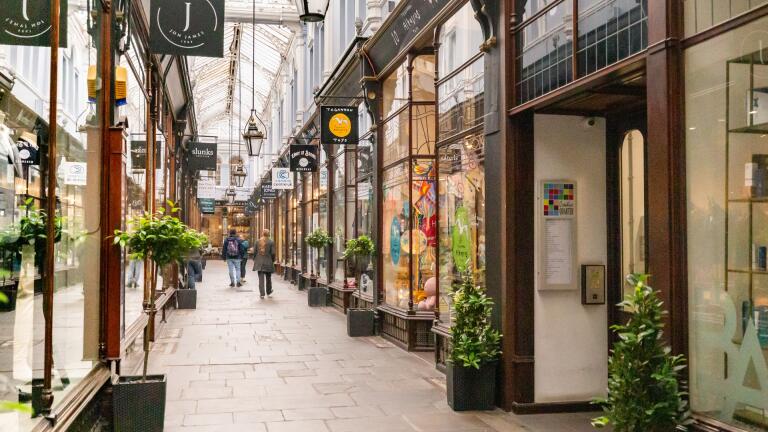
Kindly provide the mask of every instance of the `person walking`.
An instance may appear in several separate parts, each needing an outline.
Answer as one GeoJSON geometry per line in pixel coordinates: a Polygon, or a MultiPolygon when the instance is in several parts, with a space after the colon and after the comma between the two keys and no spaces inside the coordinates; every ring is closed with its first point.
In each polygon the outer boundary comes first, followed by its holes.
{"type": "Polygon", "coordinates": [[[224,241],[222,249],[222,256],[227,262],[230,281],[230,287],[241,286],[240,273],[240,265],[242,254],[241,241],[237,234],[236,230],[233,229],[229,231],[229,236],[224,241]]]}
{"type": "Polygon", "coordinates": [[[246,265],[248,258],[248,251],[250,247],[249,240],[248,242],[247,238],[242,240],[241,245],[242,250],[241,253],[242,258],[241,263],[240,272],[241,270],[241,282],[244,283],[246,282],[246,265]]]}
{"type": "Polygon", "coordinates": [[[265,295],[265,279],[266,281],[266,295],[271,297],[272,291],[271,275],[275,270],[274,266],[275,256],[274,242],[270,238],[270,230],[264,229],[261,236],[254,247],[254,258],[253,271],[258,271],[260,297],[263,299],[265,295]]]}

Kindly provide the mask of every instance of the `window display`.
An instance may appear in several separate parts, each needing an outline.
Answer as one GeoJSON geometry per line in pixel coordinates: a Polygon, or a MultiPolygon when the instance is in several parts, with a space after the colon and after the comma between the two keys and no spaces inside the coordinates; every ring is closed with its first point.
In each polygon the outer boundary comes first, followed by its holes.
{"type": "Polygon", "coordinates": [[[410,258],[410,248],[408,244],[410,228],[410,206],[408,178],[409,167],[407,163],[401,163],[385,171],[382,176],[382,224],[383,222],[381,249],[383,265],[384,300],[386,304],[407,310],[410,296],[410,278],[409,274],[410,258]]]}
{"type": "Polygon", "coordinates": [[[768,202],[765,191],[768,120],[764,114],[762,90],[768,86],[768,38],[764,30],[768,24],[768,19],[763,18],[685,50],[685,113],[688,216],[688,258],[690,350],[690,390],[692,411],[729,424],[759,430],[767,430],[765,389],[768,384],[768,272],[764,263],[768,234],[764,228],[768,222],[768,202]]]}
{"type": "Polygon", "coordinates": [[[346,219],[345,214],[345,183],[346,179],[345,174],[345,153],[342,148],[333,160],[334,173],[333,180],[333,220],[332,233],[334,244],[334,257],[335,261],[333,269],[333,279],[338,282],[344,281],[345,275],[345,269],[342,257],[345,247],[345,243],[347,239],[345,228],[346,219]]]}

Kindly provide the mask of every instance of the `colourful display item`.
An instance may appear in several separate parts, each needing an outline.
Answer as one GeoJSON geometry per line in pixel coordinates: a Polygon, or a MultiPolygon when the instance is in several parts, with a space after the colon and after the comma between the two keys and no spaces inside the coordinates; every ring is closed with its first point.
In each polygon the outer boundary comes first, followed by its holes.
{"type": "Polygon", "coordinates": [[[544,183],[543,207],[544,217],[574,216],[575,183],[544,183]]]}

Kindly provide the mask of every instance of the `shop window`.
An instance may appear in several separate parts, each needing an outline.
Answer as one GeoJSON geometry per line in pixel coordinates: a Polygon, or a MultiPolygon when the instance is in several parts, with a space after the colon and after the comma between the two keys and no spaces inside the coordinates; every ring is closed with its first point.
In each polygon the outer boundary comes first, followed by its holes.
{"type": "Polygon", "coordinates": [[[426,300],[425,285],[429,279],[436,275],[437,219],[437,212],[436,167],[434,159],[417,159],[412,162],[411,203],[411,229],[406,237],[405,248],[409,245],[413,264],[411,285],[413,293],[413,304],[417,305],[424,300],[426,300]]]}
{"type": "Polygon", "coordinates": [[[413,104],[411,125],[412,155],[433,155],[435,150],[435,107],[433,104],[425,105],[419,105],[413,104]]]}
{"type": "Polygon", "coordinates": [[[404,110],[399,114],[387,121],[383,127],[383,159],[382,164],[386,166],[403,158],[408,156],[409,130],[409,114],[408,110],[404,110]]]}
{"type": "Polygon", "coordinates": [[[578,74],[582,76],[596,71],[641,51],[647,46],[647,0],[613,0],[609,1],[599,0],[579,0],[578,45],[578,74]]]}
{"type": "Polygon", "coordinates": [[[384,118],[388,118],[405,105],[408,101],[408,75],[407,66],[405,63],[400,66],[383,81],[382,88],[383,92],[382,99],[382,113],[384,118]]]}
{"type": "Polygon", "coordinates": [[[435,55],[422,55],[413,59],[413,66],[411,82],[412,82],[413,102],[433,102],[435,99],[435,55]]]}
{"type": "Polygon", "coordinates": [[[344,170],[345,166],[345,152],[340,152],[334,160],[334,169],[333,214],[333,220],[332,233],[334,240],[334,256],[336,260],[334,264],[333,277],[335,281],[343,281],[345,277],[345,269],[342,257],[344,251],[347,238],[346,227],[345,200],[345,183],[346,179],[344,170]]]}
{"type": "Polygon", "coordinates": [[[766,264],[768,209],[768,99],[764,97],[768,82],[768,36],[764,31],[768,24],[768,18],[762,18],[692,47],[684,51],[685,71],[685,117],[687,202],[690,354],[690,398],[692,411],[701,415],[712,417],[726,424],[750,430],[768,430],[766,395],[768,388],[768,271],[766,264]]]}
{"type": "MultiPolygon", "coordinates": [[[[620,148],[620,171],[621,227],[621,249],[622,275],[638,273],[643,273],[647,272],[646,247],[646,227],[645,210],[646,206],[645,193],[645,150],[643,134],[637,130],[632,130],[626,134],[620,148]]],[[[623,284],[625,297],[631,293],[632,287],[627,284],[623,284]]]]}
{"type": "Polygon", "coordinates": [[[691,36],[715,26],[730,19],[750,10],[758,8],[768,3],[768,0],[684,0],[684,32],[686,37],[691,36]]]}
{"type": "Polygon", "coordinates": [[[408,176],[409,168],[408,163],[402,163],[384,171],[382,185],[382,236],[381,249],[383,267],[382,272],[384,302],[390,306],[407,309],[409,304],[410,286],[409,268],[411,259],[409,243],[410,223],[410,205],[408,176]]]}

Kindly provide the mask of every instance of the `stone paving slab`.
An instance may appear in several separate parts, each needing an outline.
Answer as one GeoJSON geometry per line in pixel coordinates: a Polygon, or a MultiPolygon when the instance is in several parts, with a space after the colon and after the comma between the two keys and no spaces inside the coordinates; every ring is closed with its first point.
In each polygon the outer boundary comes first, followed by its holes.
{"type": "MultiPolygon", "coordinates": [[[[589,414],[515,416],[502,411],[455,413],[447,406],[444,387],[444,376],[423,358],[403,350],[380,338],[347,338],[345,317],[332,308],[308,308],[305,293],[275,277],[274,297],[260,300],[257,291],[229,289],[225,264],[211,260],[205,271],[204,282],[198,285],[198,309],[173,311],[151,354],[150,371],[168,374],[168,395],[165,431],[172,432],[544,432],[590,432],[589,414]]],[[[244,288],[256,290],[254,276],[244,288]]]]}

